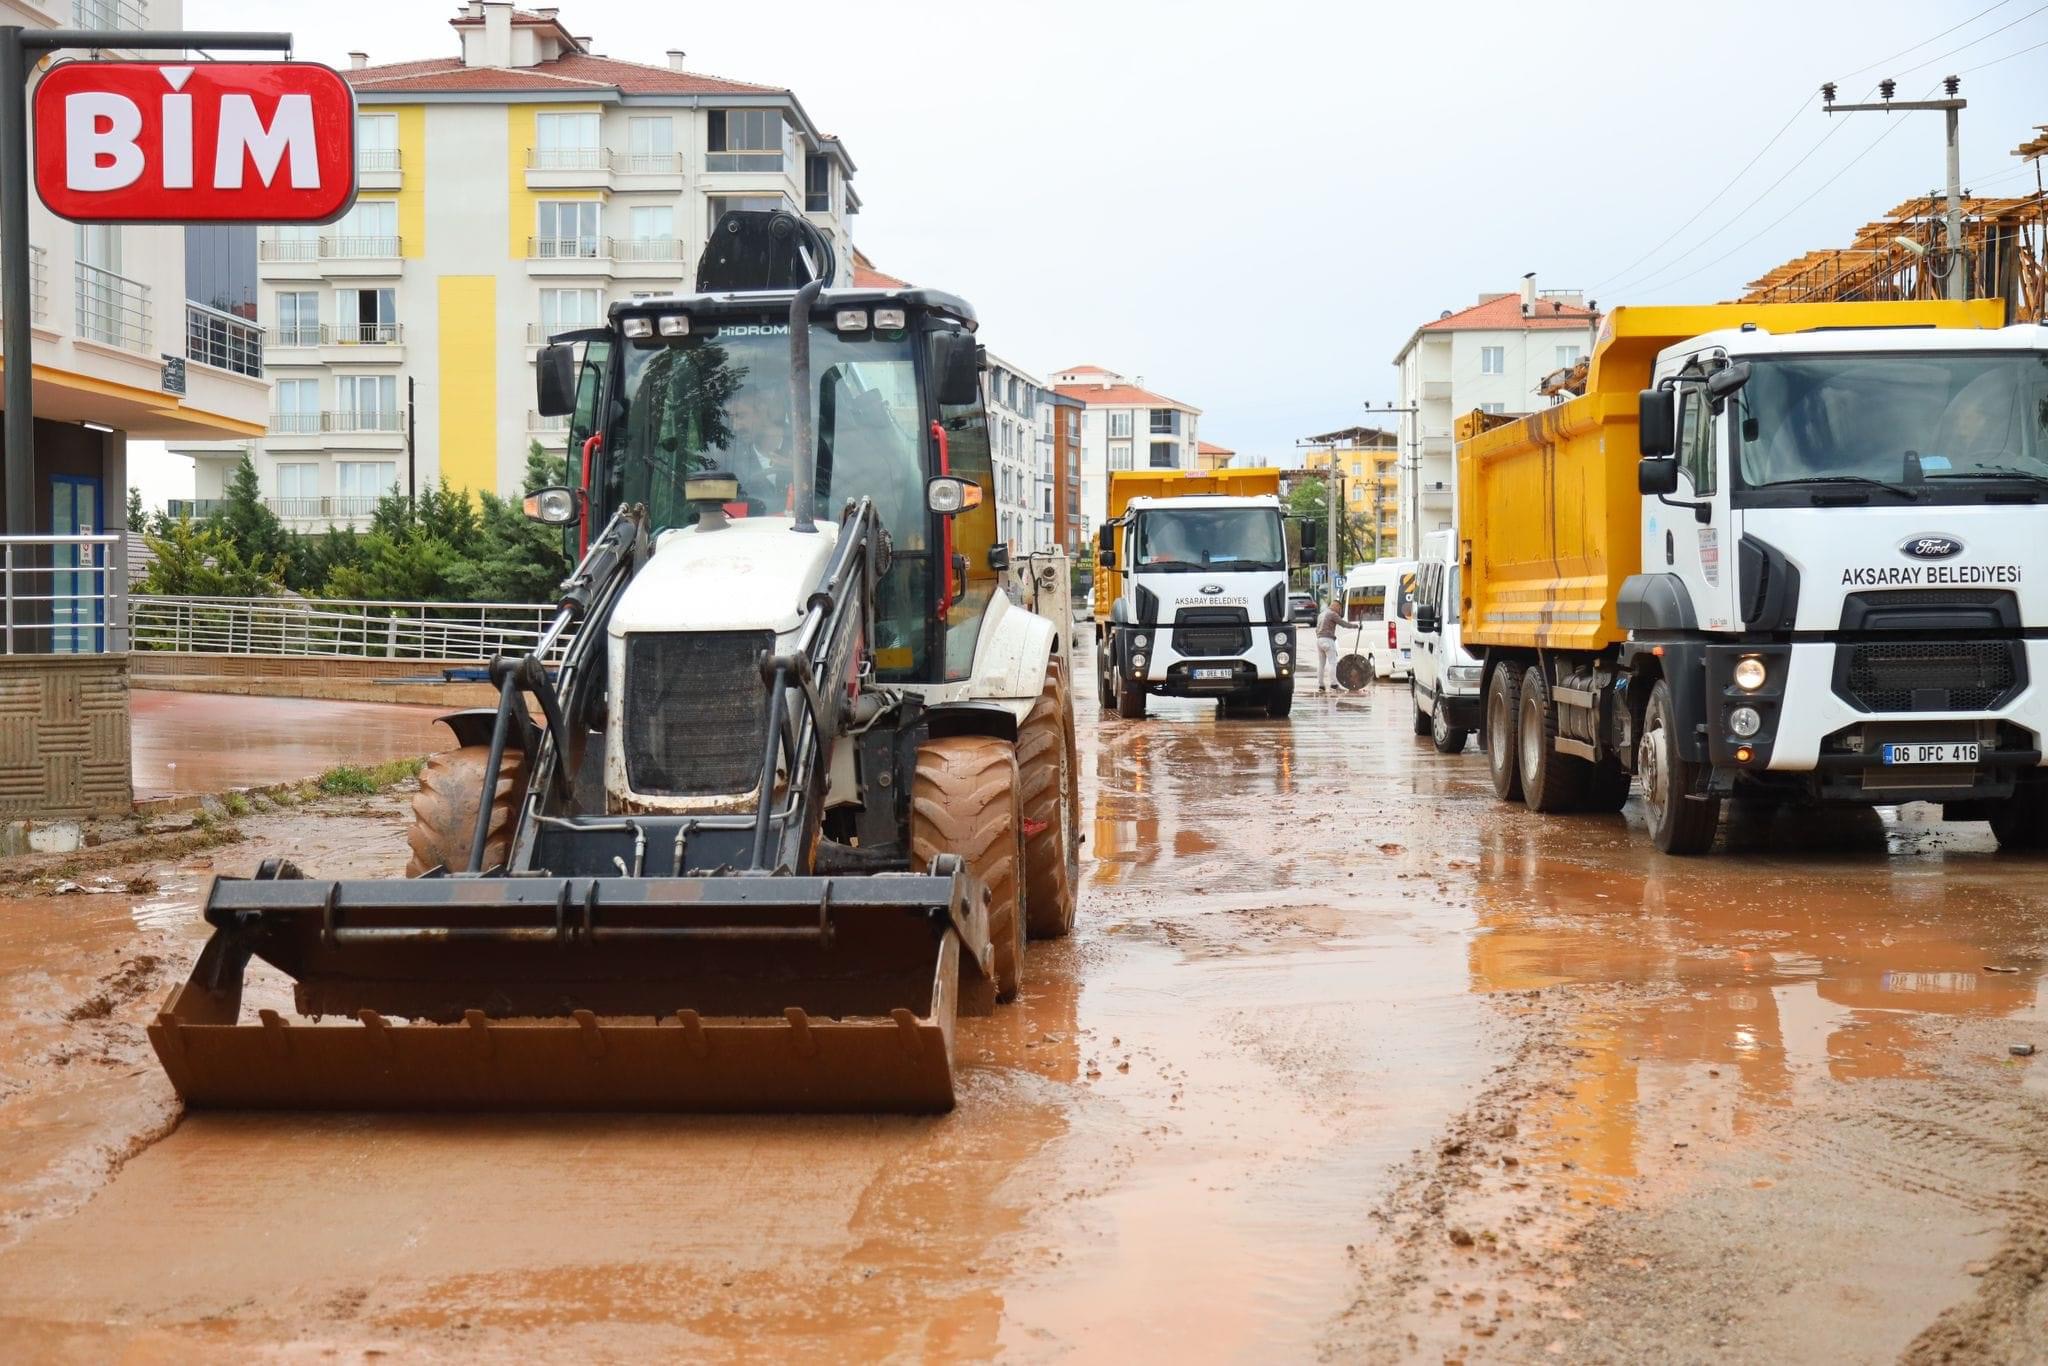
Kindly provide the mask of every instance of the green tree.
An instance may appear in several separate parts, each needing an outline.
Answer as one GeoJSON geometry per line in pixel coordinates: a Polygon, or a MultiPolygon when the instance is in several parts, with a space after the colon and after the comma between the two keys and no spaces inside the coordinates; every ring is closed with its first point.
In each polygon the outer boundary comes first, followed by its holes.
{"type": "Polygon", "coordinates": [[[283,586],[273,568],[249,562],[221,528],[209,521],[200,523],[184,519],[163,523],[160,534],[146,534],[146,542],[156,556],[139,590],[146,594],[225,597],[264,597],[278,595],[283,586]]]}
{"type": "Polygon", "coordinates": [[[131,486],[127,489],[126,511],[127,529],[131,532],[145,532],[148,528],[148,519],[139,487],[131,486]]]}
{"type": "Polygon", "coordinates": [[[208,525],[220,533],[224,543],[234,549],[243,562],[282,582],[291,554],[291,536],[265,504],[260,493],[260,483],[250,455],[244,454],[229,482],[221,502],[208,517],[208,525]]]}
{"type": "Polygon", "coordinates": [[[448,590],[451,576],[462,562],[457,551],[445,542],[423,534],[395,537],[374,529],[357,538],[357,559],[335,567],[327,581],[323,595],[332,598],[409,601],[455,601],[448,590]]]}
{"type": "Polygon", "coordinates": [[[330,525],[324,532],[307,534],[294,533],[284,579],[287,587],[296,592],[311,595],[324,594],[335,571],[341,567],[358,565],[362,558],[360,539],[353,528],[340,528],[330,525]]]}
{"type": "Polygon", "coordinates": [[[452,601],[540,602],[553,600],[570,569],[560,529],[527,520],[521,501],[480,494],[479,532],[449,573],[448,592],[452,601]]]}
{"type": "Polygon", "coordinates": [[[545,487],[565,486],[571,483],[566,452],[560,455],[550,454],[537,439],[530,441],[524,491],[528,494],[545,487]]]}

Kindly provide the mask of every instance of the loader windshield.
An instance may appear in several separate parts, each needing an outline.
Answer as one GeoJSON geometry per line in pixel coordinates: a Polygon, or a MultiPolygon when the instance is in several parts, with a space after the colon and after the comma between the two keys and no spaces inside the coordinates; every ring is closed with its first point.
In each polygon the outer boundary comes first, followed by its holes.
{"type": "Polygon", "coordinates": [[[1860,480],[1915,487],[1928,496],[2008,481],[2048,479],[2048,353],[1853,354],[1757,359],[1747,384],[1732,397],[1723,421],[1732,419],[1738,486],[1747,490],[1860,480]]]}

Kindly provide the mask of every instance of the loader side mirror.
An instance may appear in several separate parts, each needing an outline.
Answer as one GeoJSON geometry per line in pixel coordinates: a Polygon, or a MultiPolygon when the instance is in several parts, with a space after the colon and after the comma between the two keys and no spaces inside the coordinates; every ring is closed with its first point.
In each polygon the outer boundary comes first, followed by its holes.
{"type": "Polygon", "coordinates": [[[940,475],[930,479],[927,484],[927,506],[930,511],[943,516],[955,516],[981,506],[984,492],[978,483],[958,476],[940,475]]]}
{"type": "Polygon", "coordinates": [[[949,407],[971,406],[980,399],[979,349],[972,334],[964,331],[950,330],[933,333],[933,370],[936,377],[938,404],[949,407]]]}
{"type": "Polygon", "coordinates": [[[1640,493],[1645,496],[1668,497],[1676,492],[1678,485],[1678,461],[1673,457],[1650,457],[1640,460],[1638,483],[1640,493]]]}
{"type": "Polygon", "coordinates": [[[576,408],[577,386],[573,346],[567,343],[544,345],[536,359],[536,411],[540,416],[553,417],[573,414],[576,408]]]}
{"type": "Polygon", "coordinates": [[[1655,388],[1639,391],[1639,453],[1646,457],[1674,456],[1676,449],[1676,395],[1670,388],[1655,388]]]}
{"type": "Polygon", "coordinates": [[[549,526],[566,526],[578,521],[581,513],[584,496],[580,490],[556,486],[539,489],[524,498],[523,506],[525,515],[529,520],[549,526]]]}

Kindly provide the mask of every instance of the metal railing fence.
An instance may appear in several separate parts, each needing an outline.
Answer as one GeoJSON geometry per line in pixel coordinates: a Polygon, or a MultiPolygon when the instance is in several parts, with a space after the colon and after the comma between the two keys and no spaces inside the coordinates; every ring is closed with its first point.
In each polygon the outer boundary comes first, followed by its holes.
{"type": "MultiPolygon", "coordinates": [[[[130,630],[136,649],[218,654],[270,654],[346,658],[487,661],[496,654],[523,654],[537,646],[557,610],[553,604],[484,603],[480,604],[289,598],[227,598],[137,595],[128,601],[130,630]]],[[[545,658],[558,663],[567,638],[555,642],[545,658]]]]}
{"type": "Polygon", "coordinates": [[[0,654],[105,653],[129,648],[128,596],[124,575],[115,570],[114,549],[125,538],[114,534],[0,536],[0,643],[0,654]]]}

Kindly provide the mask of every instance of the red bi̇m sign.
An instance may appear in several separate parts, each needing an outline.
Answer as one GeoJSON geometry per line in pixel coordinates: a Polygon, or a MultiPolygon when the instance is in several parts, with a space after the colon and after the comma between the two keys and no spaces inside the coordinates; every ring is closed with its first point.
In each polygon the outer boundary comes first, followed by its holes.
{"type": "Polygon", "coordinates": [[[331,221],[348,210],[355,190],[355,110],[353,92],[336,72],[318,64],[221,62],[177,65],[134,61],[70,61],[51,67],[34,90],[35,186],[44,203],[59,217],[84,222],[208,222],[317,223],[331,221]]]}

